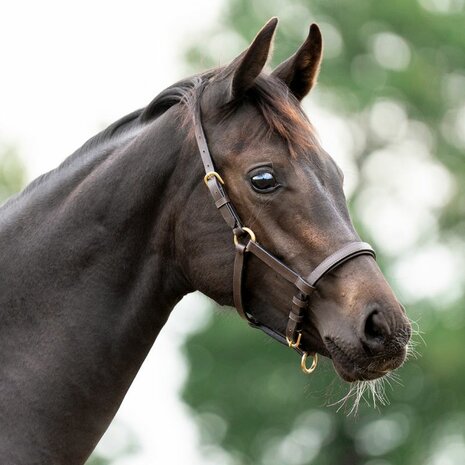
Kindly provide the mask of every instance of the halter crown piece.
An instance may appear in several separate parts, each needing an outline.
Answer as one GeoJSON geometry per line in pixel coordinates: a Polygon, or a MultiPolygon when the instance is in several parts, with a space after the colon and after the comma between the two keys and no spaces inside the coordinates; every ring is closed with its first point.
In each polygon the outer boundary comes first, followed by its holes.
{"type": "Polygon", "coordinates": [[[295,350],[302,356],[301,367],[304,373],[309,374],[315,370],[318,362],[317,353],[311,354],[313,358],[311,366],[307,367],[306,362],[309,354],[300,347],[302,332],[302,325],[309,308],[309,297],[315,289],[317,282],[327,273],[351,259],[361,255],[369,255],[375,258],[375,252],[369,244],[364,242],[352,242],[345,245],[322,261],[310,274],[308,278],[304,278],[295,272],[258,243],[252,230],[243,225],[235,208],[225,190],[225,182],[215,169],[201,121],[200,94],[195,104],[193,118],[196,140],[205,171],[204,181],[209,190],[215,204],[225,221],[232,230],[235,248],[235,257],[233,279],[233,290],[234,304],[239,314],[253,327],[261,330],[279,342],[286,345],[295,350]],[[245,259],[248,253],[252,254],[289,282],[294,285],[297,291],[292,300],[285,335],[260,322],[245,310],[242,296],[243,272],[245,264],[245,259]]]}

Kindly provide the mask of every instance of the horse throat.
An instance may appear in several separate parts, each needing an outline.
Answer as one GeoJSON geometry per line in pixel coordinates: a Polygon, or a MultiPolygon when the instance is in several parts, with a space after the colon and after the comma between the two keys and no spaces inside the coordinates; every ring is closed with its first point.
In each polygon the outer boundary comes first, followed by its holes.
{"type": "Polygon", "coordinates": [[[179,208],[173,175],[179,171],[177,161],[182,145],[178,126],[169,111],[114,146],[96,147],[91,151],[66,163],[2,208],[0,219],[0,400],[0,453],[5,463],[82,464],[93,449],[115,414],[125,394],[174,305],[189,290],[171,254],[174,212],[179,208]]]}

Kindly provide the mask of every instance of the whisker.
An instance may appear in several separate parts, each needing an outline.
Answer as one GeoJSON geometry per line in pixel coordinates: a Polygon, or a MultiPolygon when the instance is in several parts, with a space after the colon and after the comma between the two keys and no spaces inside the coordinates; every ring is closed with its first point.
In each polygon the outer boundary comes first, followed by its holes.
{"type": "Polygon", "coordinates": [[[337,413],[342,409],[347,408],[350,401],[354,401],[347,413],[347,416],[357,415],[362,400],[367,406],[377,409],[381,406],[389,405],[390,402],[386,393],[386,384],[393,390],[390,380],[399,383],[397,378],[386,375],[384,377],[374,380],[364,380],[351,383],[349,390],[341,399],[327,406],[337,406],[337,413]]]}
{"type": "Polygon", "coordinates": [[[417,321],[410,319],[410,322],[412,330],[412,335],[411,340],[415,338],[419,338],[419,341],[415,341],[415,344],[420,344],[420,342],[425,346],[427,345],[425,340],[423,337],[424,332],[420,330],[419,324],[418,321],[417,321]]]}
{"type": "MultiPolygon", "coordinates": [[[[345,409],[348,416],[357,415],[361,403],[363,402],[370,407],[377,409],[381,406],[388,406],[390,403],[387,391],[387,387],[392,391],[394,390],[393,383],[399,386],[404,386],[398,373],[392,371],[375,380],[362,380],[351,383],[348,391],[342,398],[337,401],[327,405],[330,407],[337,407],[337,412],[345,409]]],[[[421,344],[426,345],[424,338],[417,322],[411,320],[411,336],[406,348],[406,360],[412,358],[417,358],[421,356],[418,348],[421,344]]],[[[394,343],[404,344],[407,334],[407,330],[404,332],[400,332],[394,339],[394,343]]],[[[386,355],[374,356],[372,362],[367,366],[368,370],[375,369],[380,358],[384,358],[386,355]]]]}
{"type": "Polygon", "coordinates": [[[386,380],[384,381],[390,385],[392,390],[393,390],[393,388],[391,384],[391,381],[402,387],[404,387],[404,385],[399,374],[394,372],[390,372],[385,375],[386,380]]]}

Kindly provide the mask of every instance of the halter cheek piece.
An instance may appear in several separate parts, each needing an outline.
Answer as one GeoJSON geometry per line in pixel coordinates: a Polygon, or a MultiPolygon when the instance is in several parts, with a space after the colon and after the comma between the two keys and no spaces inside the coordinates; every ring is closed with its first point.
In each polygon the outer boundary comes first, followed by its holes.
{"type": "Polygon", "coordinates": [[[201,122],[200,97],[196,101],[194,112],[194,127],[196,139],[205,171],[204,181],[208,188],[216,206],[232,230],[235,248],[235,257],[233,279],[233,288],[234,304],[239,314],[253,327],[261,330],[281,343],[287,345],[302,355],[301,366],[304,373],[308,374],[315,370],[318,361],[317,354],[313,353],[313,362],[308,369],[306,363],[308,353],[301,348],[302,324],[309,307],[309,297],[315,289],[317,282],[327,273],[351,259],[361,255],[369,255],[375,258],[375,253],[371,246],[364,242],[353,242],[344,246],[323,260],[310,274],[308,278],[304,278],[288,267],[258,243],[252,230],[243,225],[234,206],[230,200],[224,188],[224,182],[222,178],[215,170],[201,122]],[[242,296],[243,272],[247,253],[251,253],[286,280],[296,287],[297,292],[292,301],[285,334],[279,332],[258,321],[255,317],[245,310],[242,296]]]}

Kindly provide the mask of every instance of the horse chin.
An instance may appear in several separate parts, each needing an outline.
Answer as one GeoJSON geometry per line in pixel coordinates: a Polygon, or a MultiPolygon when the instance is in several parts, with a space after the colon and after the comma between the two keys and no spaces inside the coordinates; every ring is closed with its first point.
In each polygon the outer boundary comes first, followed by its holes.
{"type": "Polygon", "coordinates": [[[388,374],[402,365],[406,357],[406,349],[400,350],[397,354],[387,355],[381,359],[378,358],[375,360],[363,357],[352,357],[338,347],[326,341],[326,346],[332,360],[334,368],[337,373],[344,381],[349,382],[368,381],[380,378],[388,374]]]}
{"type": "Polygon", "coordinates": [[[344,365],[333,359],[333,365],[338,375],[345,381],[350,383],[360,381],[365,381],[374,380],[382,377],[389,373],[392,370],[381,370],[383,371],[365,369],[356,366],[348,367],[344,365]]]}

